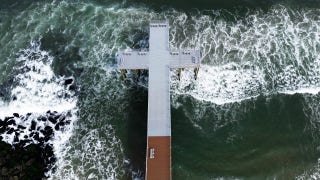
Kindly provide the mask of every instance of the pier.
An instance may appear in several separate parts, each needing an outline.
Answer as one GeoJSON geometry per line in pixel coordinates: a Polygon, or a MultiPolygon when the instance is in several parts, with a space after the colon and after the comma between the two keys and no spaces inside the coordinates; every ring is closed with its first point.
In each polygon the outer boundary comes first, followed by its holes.
{"type": "Polygon", "coordinates": [[[170,69],[177,68],[179,69],[179,79],[181,74],[181,68],[194,68],[195,78],[197,77],[197,73],[200,65],[200,51],[195,49],[171,50],[169,46],[169,25],[168,21],[154,21],[150,23],[149,40],[149,49],[145,51],[141,51],[125,50],[118,53],[118,67],[124,75],[126,70],[140,70],[144,69],[149,70],[148,108],[147,137],[146,160],[146,180],[171,180],[171,123],[170,100],[170,69]]]}

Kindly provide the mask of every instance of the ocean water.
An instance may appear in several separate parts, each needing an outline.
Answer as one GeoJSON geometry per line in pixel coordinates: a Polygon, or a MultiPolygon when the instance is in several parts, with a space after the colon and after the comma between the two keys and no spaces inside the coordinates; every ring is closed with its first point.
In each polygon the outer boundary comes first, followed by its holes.
{"type": "MultiPolygon", "coordinates": [[[[196,2],[183,0],[170,1],[160,0],[156,1],[68,0],[22,1],[4,0],[0,6],[0,118],[10,115],[15,112],[24,115],[31,112],[31,119],[43,115],[49,110],[70,115],[72,122],[64,131],[57,132],[52,140],[57,161],[54,170],[50,170],[47,174],[52,179],[144,179],[146,138],[148,78],[146,71],[137,81],[129,71],[129,78],[123,82],[117,69],[115,55],[121,49],[129,48],[136,49],[148,47],[148,24],[150,20],[161,19],[168,19],[170,23],[170,47],[175,48],[200,48],[202,64],[198,79],[194,81],[192,70],[184,70],[180,82],[175,71],[171,71],[172,162],[173,179],[320,179],[320,173],[320,1],[316,0],[269,1],[247,0],[238,1],[232,0],[218,1],[200,0],[196,2]],[[65,78],[73,78],[76,87],[71,89],[63,84],[65,78]]],[[[13,142],[13,136],[1,135],[7,143],[13,142]]]]}

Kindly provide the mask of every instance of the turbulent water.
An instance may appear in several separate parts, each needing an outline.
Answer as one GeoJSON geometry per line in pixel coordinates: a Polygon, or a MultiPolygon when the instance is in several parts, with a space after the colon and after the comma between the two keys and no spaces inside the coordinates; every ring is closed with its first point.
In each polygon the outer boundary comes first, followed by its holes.
{"type": "MultiPolygon", "coordinates": [[[[119,49],[131,48],[136,49],[148,47],[148,24],[151,20],[168,19],[170,23],[170,47],[175,48],[200,48],[202,64],[198,79],[194,80],[192,71],[184,70],[180,82],[175,71],[171,71],[172,152],[173,179],[320,179],[320,173],[320,16],[320,2],[316,1],[301,3],[297,1],[260,3],[253,1],[239,2],[236,7],[227,3],[212,3],[201,0],[198,6],[188,2],[184,6],[175,1],[164,6],[161,1],[150,3],[146,1],[77,1],[73,0],[39,1],[5,1],[0,7],[0,116],[4,117],[16,112],[23,115],[32,113],[31,119],[45,114],[49,110],[71,115],[72,124],[65,129],[56,133],[52,141],[57,159],[54,170],[50,170],[47,174],[52,179],[144,179],[147,112],[147,71],[138,81],[132,78],[122,81],[117,70],[115,56],[119,49]],[[65,78],[72,78],[76,86],[71,89],[63,84],[65,78]],[[240,6],[242,2],[246,7],[240,6]]],[[[14,137],[2,135],[6,142],[12,143],[14,137]]]]}

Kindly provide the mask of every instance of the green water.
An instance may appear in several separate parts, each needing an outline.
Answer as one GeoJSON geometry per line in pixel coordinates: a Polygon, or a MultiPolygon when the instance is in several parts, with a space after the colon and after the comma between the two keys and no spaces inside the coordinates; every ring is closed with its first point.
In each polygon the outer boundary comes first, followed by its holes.
{"type": "Polygon", "coordinates": [[[118,50],[128,47],[136,49],[147,46],[149,21],[153,19],[168,19],[171,25],[170,34],[170,45],[174,47],[196,47],[201,49],[203,65],[200,70],[198,81],[192,81],[192,73],[187,71],[183,72],[183,79],[179,82],[173,70],[171,77],[172,157],[172,173],[173,179],[305,179],[320,178],[319,158],[320,154],[319,127],[320,113],[319,108],[320,96],[318,92],[320,80],[320,18],[319,1],[231,1],[171,1],[109,1],[105,0],[77,1],[13,1],[5,0],[0,6],[0,41],[1,45],[0,58],[1,66],[0,87],[3,94],[1,101],[12,102],[11,91],[16,85],[14,77],[21,72],[15,69],[21,65],[17,60],[20,50],[30,48],[30,42],[38,42],[41,51],[47,52],[55,59],[50,66],[56,76],[74,76],[78,89],[75,94],[77,101],[77,120],[70,139],[58,156],[57,170],[50,175],[54,179],[144,179],[148,94],[146,73],[137,81],[129,75],[127,80],[121,81],[116,65],[115,55],[118,50]]]}
{"type": "Polygon", "coordinates": [[[284,95],[274,95],[270,97],[259,96],[256,100],[250,100],[242,102],[240,106],[227,107],[242,113],[236,116],[237,121],[229,123],[221,128],[214,130],[218,120],[228,120],[228,114],[220,111],[225,117],[218,119],[213,112],[214,107],[207,106],[205,117],[201,120],[200,125],[201,129],[194,128],[190,122],[189,118],[184,115],[184,110],[193,107],[190,103],[190,98],[180,100],[187,106],[173,111],[173,116],[176,123],[173,127],[173,142],[177,142],[174,146],[173,156],[174,168],[174,175],[182,179],[210,179],[207,177],[239,177],[247,179],[270,179],[274,178],[281,179],[292,179],[316,162],[319,153],[316,149],[317,145],[317,138],[312,136],[310,122],[303,112],[303,98],[299,95],[288,96],[284,95]],[[193,171],[197,173],[189,173],[193,171]]]}

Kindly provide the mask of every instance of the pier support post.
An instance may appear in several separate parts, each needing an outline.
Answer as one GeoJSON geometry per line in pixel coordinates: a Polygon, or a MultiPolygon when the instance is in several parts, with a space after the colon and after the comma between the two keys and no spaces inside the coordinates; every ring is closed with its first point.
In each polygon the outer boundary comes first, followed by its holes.
{"type": "Polygon", "coordinates": [[[178,68],[178,76],[179,82],[181,79],[182,68],[178,68]]]}
{"type": "Polygon", "coordinates": [[[137,79],[140,77],[140,70],[139,69],[135,69],[134,72],[136,80],[137,79]]]}
{"type": "Polygon", "coordinates": [[[128,70],[122,69],[119,71],[121,72],[121,76],[122,80],[126,79],[126,75],[127,71],[128,70]]]}
{"type": "Polygon", "coordinates": [[[195,68],[194,69],[194,79],[197,80],[198,73],[199,71],[199,67],[195,68]]]}

